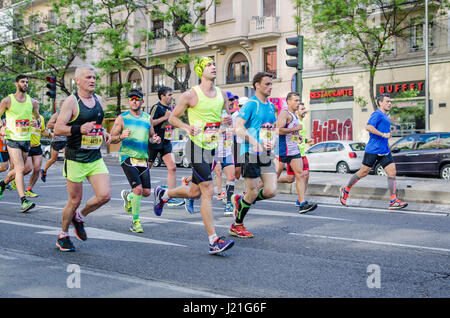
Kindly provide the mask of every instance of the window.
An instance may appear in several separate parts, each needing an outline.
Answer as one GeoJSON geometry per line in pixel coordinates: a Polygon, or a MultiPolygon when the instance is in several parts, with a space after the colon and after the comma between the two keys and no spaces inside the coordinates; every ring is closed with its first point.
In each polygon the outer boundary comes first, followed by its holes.
{"type": "Polygon", "coordinates": [[[344,149],[344,146],[342,144],[338,143],[327,143],[327,147],[326,151],[329,152],[335,152],[340,151],[344,149]]]}
{"type": "Polygon", "coordinates": [[[275,79],[277,75],[277,48],[275,47],[271,47],[269,48],[264,48],[264,71],[270,73],[274,75],[275,79]]]}
{"type": "Polygon", "coordinates": [[[350,144],[350,148],[354,151],[364,151],[365,149],[366,144],[364,143],[352,143],[354,144],[350,144]]]}
{"type": "Polygon", "coordinates": [[[151,90],[152,92],[156,92],[160,89],[159,88],[165,85],[164,82],[164,77],[163,72],[162,70],[158,68],[154,68],[152,72],[152,85],[151,90]]]}
{"type": "Polygon", "coordinates": [[[161,20],[155,20],[153,21],[152,22],[152,32],[154,35],[154,39],[159,39],[164,37],[164,22],[161,20]]]}
{"type": "Polygon", "coordinates": [[[241,53],[236,53],[232,58],[229,65],[228,70],[226,81],[227,84],[240,83],[249,81],[249,64],[246,57],[241,53]]]}
{"type": "Polygon", "coordinates": [[[229,20],[233,18],[233,0],[221,0],[220,3],[215,5],[215,22],[219,22],[229,20]]]}
{"type": "Polygon", "coordinates": [[[417,139],[417,136],[408,136],[399,140],[392,148],[392,152],[400,152],[413,150],[415,143],[417,139]]]}
{"type": "Polygon", "coordinates": [[[441,134],[440,136],[439,145],[439,149],[450,149],[450,133],[446,133],[448,134],[441,134]]]}
{"type": "Polygon", "coordinates": [[[206,26],[206,10],[205,8],[201,8],[199,12],[200,14],[199,25],[206,26]]]}
{"type": "Polygon", "coordinates": [[[129,75],[128,79],[128,83],[130,83],[132,89],[137,89],[141,90],[142,88],[142,79],[140,74],[137,70],[133,70],[129,75]]]}
{"type": "MultiPolygon", "coordinates": [[[[424,48],[424,40],[425,26],[423,21],[417,21],[417,20],[412,22],[412,26],[410,28],[410,50],[412,51],[416,51],[423,50],[424,48]]],[[[434,46],[433,39],[433,21],[429,22],[428,31],[428,36],[429,48],[432,48],[434,46]]]]}
{"type": "Polygon", "coordinates": [[[37,15],[32,15],[34,16],[30,16],[29,20],[30,28],[32,32],[39,32],[39,16],[37,15]]]}
{"type": "MultiPolygon", "coordinates": [[[[186,77],[186,65],[185,65],[178,63],[175,70],[175,74],[180,83],[183,83],[186,77]]],[[[174,90],[180,90],[181,88],[181,86],[177,85],[176,81],[174,84],[174,90]]]]}
{"type": "Polygon", "coordinates": [[[263,0],[263,16],[267,17],[272,16],[276,16],[276,0],[263,0]]]}
{"type": "Polygon", "coordinates": [[[310,153],[320,153],[325,152],[326,148],[326,143],[321,143],[323,144],[318,144],[310,148],[307,152],[310,153]]]}
{"type": "Polygon", "coordinates": [[[436,149],[438,148],[438,136],[437,134],[435,135],[420,135],[417,142],[416,148],[417,150],[436,149]]]}

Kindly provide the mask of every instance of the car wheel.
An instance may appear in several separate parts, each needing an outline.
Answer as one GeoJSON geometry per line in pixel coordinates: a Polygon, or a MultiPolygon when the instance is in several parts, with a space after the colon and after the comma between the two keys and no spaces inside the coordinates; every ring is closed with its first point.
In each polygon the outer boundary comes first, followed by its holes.
{"type": "Polygon", "coordinates": [[[376,175],[383,176],[387,176],[387,174],[383,167],[381,165],[377,165],[375,169],[375,171],[376,175]]]}
{"type": "Polygon", "coordinates": [[[153,166],[158,167],[161,165],[161,160],[159,156],[157,156],[154,161],[153,164],[153,166]]]}
{"type": "Polygon", "coordinates": [[[447,164],[443,166],[440,171],[440,177],[445,180],[450,180],[450,164],[447,164]]]}
{"type": "Polygon", "coordinates": [[[348,164],[344,162],[339,162],[337,165],[336,169],[337,173],[342,174],[346,174],[350,172],[350,170],[348,164]]]}
{"type": "Polygon", "coordinates": [[[182,160],[182,166],[185,168],[189,168],[190,166],[188,159],[185,157],[183,157],[182,160]]]}

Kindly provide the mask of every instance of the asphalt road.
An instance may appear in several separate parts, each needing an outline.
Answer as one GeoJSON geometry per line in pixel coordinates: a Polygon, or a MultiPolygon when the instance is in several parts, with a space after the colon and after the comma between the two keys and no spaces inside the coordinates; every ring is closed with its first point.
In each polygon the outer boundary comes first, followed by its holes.
{"type": "MultiPolygon", "coordinates": [[[[141,219],[145,232],[137,235],[128,231],[132,217],[124,212],[120,191],[129,186],[119,164],[109,164],[112,188],[112,200],[87,218],[86,229],[89,238],[85,243],[72,238],[77,250],[73,253],[62,253],[54,246],[60,229],[61,213],[67,197],[62,171],[62,162],[58,161],[49,171],[46,184],[38,181],[34,191],[41,195],[34,200],[38,206],[29,213],[20,213],[19,199],[15,191],[6,191],[0,203],[0,297],[97,297],[220,298],[233,297],[242,298],[367,297],[450,297],[450,221],[446,214],[431,213],[393,212],[380,208],[357,207],[347,208],[332,204],[320,204],[317,210],[300,216],[294,206],[295,196],[281,195],[271,200],[256,203],[247,216],[246,227],[256,235],[254,239],[237,239],[234,247],[220,256],[209,256],[207,237],[199,213],[190,215],[182,207],[166,208],[161,217],[155,216],[152,209],[153,195],[142,200],[141,219]]],[[[231,238],[227,231],[233,219],[223,216],[224,203],[214,200],[214,210],[216,229],[219,235],[231,238]]],[[[165,184],[166,172],[164,167],[152,169],[152,185],[165,184]]],[[[94,193],[86,181],[83,190],[83,203],[94,193]]],[[[177,179],[190,174],[189,169],[178,169],[177,179]]]]}

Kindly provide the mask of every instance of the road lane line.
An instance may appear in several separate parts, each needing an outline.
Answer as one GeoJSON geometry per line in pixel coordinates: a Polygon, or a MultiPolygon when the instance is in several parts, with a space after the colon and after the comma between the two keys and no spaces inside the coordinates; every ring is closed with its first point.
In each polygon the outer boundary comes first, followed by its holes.
{"type": "Polygon", "coordinates": [[[334,240],[350,241],[352,242],[365,243],[370,244],[390,246],[399,247],[403,247],[417,249],[421,249],[439,251],[450,252],[450,249],[441,248],[433,247],[420,246],[416,245],[405,244],[389,242],[385,242],[368,240],[355,239],[351,238],[336,237],[323,235],[319,235],[299,233],[289,233],[290,235],[310,237],[313,238],[318,238],[334,240]]]}

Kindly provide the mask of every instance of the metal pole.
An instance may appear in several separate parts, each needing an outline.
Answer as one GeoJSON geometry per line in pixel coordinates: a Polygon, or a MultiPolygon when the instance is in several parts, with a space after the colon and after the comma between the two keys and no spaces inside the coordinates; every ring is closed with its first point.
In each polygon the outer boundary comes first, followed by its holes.
{"type": "Polygon", "coordinates": [[[297,73],[296,84],[297,93],[299,94],[300,100],[302,103],[302,87],[303,89],[302,81],[303,61],[303,36],[299,35],[298,38],[298,53],[297,57],[298,61],[297,73]]]}
{"type": "Polygon", "coordinates": [[[149,90],[150,84],[150,80],[149,61],[149,32],[151,27],[150,23],[150,19],[145,16],[145,13],[144,16],[147,22],[146,42],[146,81],[145,79],[146,85],[146,103],[145,101],[147,112],[149,111],[149,96],[150,88],[149,90]]]}
{"type": "Polygon", "coordinates": [[[429,30],[428,13],[428,0],[425,0],[425,29],[424,33],[425,57],[425,130],[427,133],[430,129],[430,124],[429,120],[430,115],[429,108],[429,39],[428,34],[429,30]]]}

